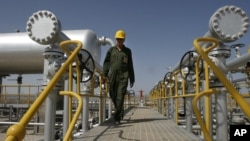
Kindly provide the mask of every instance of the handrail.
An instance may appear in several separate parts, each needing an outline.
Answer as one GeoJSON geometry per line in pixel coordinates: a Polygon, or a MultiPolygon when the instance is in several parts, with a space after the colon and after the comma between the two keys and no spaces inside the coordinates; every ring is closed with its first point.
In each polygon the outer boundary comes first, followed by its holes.
{"type": "MultiPolygon", "coordinates": [[[[75,57],[74,60],[75,58],[76,68],[76,73],[77,71],[76,80],[76,90],[79,95],[80,93],[80,72],[79,63],[75,57]]],[[[72,64],[67,67],[69,67],[68,84],[68,91],[73,91],[73,68],[72,64]]],[[[66,125],[70,124],[72,120],[72,97],[73,96],[69,95],[68,100],[68,108],[67,106],[68,114],[68,120],[66,125]]],[[[67,42],[62,42],[60,43],[60,47],[65,51],[68,56],[70,56],[72,53],[72,51],[68,49],[67,50],[67,45],[76,44],[78,43],[73,41],[69,42],[71,41],[65,41],[67,42]]],[[[69,136],[68,141],[71,141],[71,136],[69,136]]]]}
{"type": "Polygon", "coordinates": [[[37,97],[37,93],[38,93],[41,87],[40,85],[36,85],[24,84],[21,85],[17,84],[8,84],[2,85],[4,84],[0,85],[0,89],[2,89],[0,96],[0,100],[1,104],[7,105],[8,104],[16,104],[19,100],[18,96],[23,96],[20,99],[20,103],[25,104],[28,104],[29,107],[33,102],[36,97],[37,97]],[[23,91],[20,95],[20,93],[8,92],[10,87],[10,89],[14,88],[18,88],[19,87],[24,88],[27,92],[23,93],[23,91]],[[9,98],[13,96],[16,99],[11,98],[11,99],[9,98]],[[23,103],[21,102],[25,99],[25,102],[23,103]],[[28,98],[24,98],[25,97],[26,97],[28,98]]]}
{"type": "MultiPolygon", "coordinates": [[[[196,49],[207,64],[210,67],[221,82],[227,89],[231,95],[232,95],[243,111],[249,118],[250,116],[250,109],[248,108],[249,106],[247,103],[234,87],[227,79],[220,69],[216,67],[216,66],[211,60],[208,56],[208,52],[217,47],[219,43],[218,40],[217,40],[213,38],[198,38],[194,40],[194,45],[196,49]],[[212,44],[211,46],[205,49],[205,51],[200,47],[199,42],[211,42],[212,44]]],[[[205,140],[210,141],[212,141],[212,139],[209,134],[208,130],[205,125],[198,110],[197,103],[198,99],[202,96],[204,95],[208,95],[216,93],[216,90],[214,89],[210,89],[207,87],[206,86],[206,91],[199,93],[195,96],[192,102],[192,104],[198,123],[199,123],[204,134],[205,140]]]]}
{"type": "MultiPolygon", "coordinates": [[[[81,111],[82,107],[82,100],[80,96],[80,70],[79,63],[75,57],[75,62],[71,62],[71,63],[69,66],[69,70],[68,75],[69,73],[68,80],[68,94],[66,90],[59,93],[69,95],[68,100],[68,120],[69,128],[66,133],[64,139],[64,140],[69,141],[71,141],[71,134],[74,126],[81,111]],[[78,106],[77,110],[72,120],[72,96],[74,96],[78,99],[80,107],[78,106]],[[76,78],[76,94],[72,92],[73,90],[73,67],[72,63],[76,63],[76,71],[77,73],[76,78]],[[77,94],[78,92],[78,96],[77,94]]],[[[65,51],[68,56],[70,56],[72,52],[73,51],[66,49],[67,45],[73,44],[77,44],[77,42],[64,41],[66,42],[60,42],[60,47],[65,51]]]]}
{"type": "Polygon", "coordinates": [[[249,119],[250,117],[250,111],[249,106],[250,106],[244,99],[241,95],[234,87],[226,77],[221,71],[212,61],[208,56],[209,55],[205,54],[214,48],[218,45],[218,42],[216,39],[212,38],[198,38],[194,40],[194,45],[196,49],[203,58],[207,63],[213,71],[214,73],[225,87],[226,87],[229,92],[233,97],[236,101],[239,106],[240,106],[242,110],[246,115],[249,119]],[[199,42],[212,42],[213,44],[214,45],[209,48],[207,48],[204,52],[202,49],[199,44],[199,42]],[[215,45],[216,43],[217,45],[215,45]]]}
{"type": "Polygon", "coordinates": [[[197,102],[199,99],[201,97],[205,95],[208,95],[213,94],[217,91],[214,89],[210,89],[205,91],[204,91],[196,95],[193,99],[192,104],[193,110],[197,119],[197,120],[200,125],[202,132],[203,130],[204,136],[206,141],[212,141],[211,136],[210,138],[209,132],[201,117],[201,115],[199,111],[197,106],[197,102]]]}
{"type": "Polygon", "coordinates": [[[75,125],[76,122],[80,114],[82,107],[83,104],[81,96],[79,94],[69,91],[60,91],[61,96],[62,95],[66,95],[73,96],[77,98],[79,103],[78,102],[78,106],[76,112],[73,117],[72,121],[71,121],[67,131],[64,138],[64,141],[68,141],[71,136],[71,134],[75,125]]]}
{"type": "Polygon", "coordinates": [[[63,41],[69,43],[77,44],[77,46],[72,53],[65,62],[55,75],[48,84],[47,86],[41,93],[37,98],[35,102],[33,103],[29,109],[24,115],[21,119],[18,124],[13,125],[8,129],[7,134],[6,141],[22,141],[26,133],[25,128],[40,106],[44,101],[54,86],[61,78],[61,77],[67,68],[70,64],[75,58],[82,47],[82,43],[78,41],[68,40],[70,41],[63,41]]]}
{"type": "MultiPolygon", "coordinates": [[[[205,100],[206,104],[206,115],[205,119],[209,119],[208,118],[211,113],[210,112],[209,106],[207,105],[209,100],[209,96],[212,94],[216,93],[216,89],[210,89],[208,80],[209,81],[208,65],[205,61],[205,69],[204,67],[205,73],[205,79],[206,83],[204,91],[202,92],[198,91],[200,90],[199,85],[199,78],[198,74],[199,68],[199,61],[201,61],[201,56],[199,56],[197,60],[196,69],[196,93],[197,93],[195,97],[193,99],[192,104],[193,110],[197,119],[197,120],[200,125],[202,132],[203,130],[205,140],[208,141],[212,141],[212,137],[211,139],[209,131],[211,127],[210,126],[210,122],[209,120],[204,123],[201,117],[201,115],[199,111],[197,106],[197,102],[199,99],[201,97],[205,95],[207,96],[205,100]]],[[[212,47],[207,49],[206,51],[207,51],[206,53],[218,45],[217,41],[215,44],[212,44],[212,47]]]]}

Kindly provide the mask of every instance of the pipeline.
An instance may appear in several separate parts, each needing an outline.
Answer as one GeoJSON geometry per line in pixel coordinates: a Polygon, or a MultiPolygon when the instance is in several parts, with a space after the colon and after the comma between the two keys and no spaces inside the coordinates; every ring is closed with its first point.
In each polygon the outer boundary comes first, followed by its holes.
{"type": "MultiPolygon", "coordinates": [[[[52,12],[43,10],[34,13],[29,19],[27,23],[27,32],[10,33],[6,33],[0,34],[0,68],[1,66],[0,74],[42,74],[44,69],[44,58],[43,56],[45,48],[55,43],[60,42],[71,39],[80,41],[84,44],[82,48],[90,52],[95,62],[96,70],[101,73],[103,67],[100,65],[101,53],[101,49],[100,45],[104,45],[115,46],[114,42],[109,38],[105,37],[104,36],[98,39],[96,34],[91,30],[87,29],[83,30],[66,30],[62,31],[60,22],[52,12]]],[[[71,48],[72,50],[76,47],[72,46],[71,48]]]]}
{"type": "MultiPolygon", "coordinates": [[[[249,19],[245,11],[244,12],[241,8],[231,5],[233,6],[225,6],[218,9],[211,17],[209,23],[209,31],[202,37],[212,37],[218,39],[220,42],[225,43],[233,42],[244,36],[247,32],[249,25],[249,19]],[[227,22],[230,21],[232,22],[227,22]]],[[[175,71],[179,69],[180,65],[178,62],[172,69],[172,71],[175,71]]],[[[200,47],[205,48],[209,46],[209,44],[207,43],[200,43],[200,47]]],[[[183,62],[187,62],[187,57],[186,57],[183,62]]],[[[194,46],[191,50],[195,50],[194,46]]]]}
{"type": "Polygon", "coordinates": [[[166,73],[163,80],[163,88],[159,89],[159,84],[161,81],[150,91],[150,97],[152,101],[152,106],[162,113],[162,109],[166,109],[166,113],[167,119],[171,119],[178,124],[180,123],[179,112],[180,114],[180,107],[184,107],[186,122],[186,130],[192,133],[193,129],[192,116],[194,111],[197,120],[203,132],[203,137],[207,140],[212,141],[214,137],[218,140],[222,140],[224,141],[228,140],[228,123],[231,123],[227,118],[227,107],[228,109],[227,100],[227,94],[229,94],[229,98],[233,98],[245,114],[248,119],[250,115],[249,104],[243,99],[247,96],[241,96],[232,83],[244,80],[249,81],[249,70],[246,70],[245,66],[250,59],[249,52],[243,55],[237,54],[236,58],[226,62],[226,59],[230,57],[231,53],[230,47],[224,44],[226,43],[230,43],[235,41],[244,36],[248,29],[249,25],[249,20],[246,13],[241,9],[235,6],[225,6],[218,9],[211,17],[209,21],[209,30],[203,37],[199,38],[194,41],[194,47],[184,55],[181,59],[170,71],[166,73]],[[244,78],[229,81],[224,74],[230,73],[246,73],[244,78]],[[181,106],[178,100],[184,101],[181,106]],[[205,99],[200,99],[203,95],[205,99]],[[216,115],[215,119],[212,114],[216,115]],[[216,123],[216,127],[212,125],[216,123]],[[189,105],[191,101],[192,106],[189,105]],[[167,103],[164,105],[161,103],[167,103]]]}

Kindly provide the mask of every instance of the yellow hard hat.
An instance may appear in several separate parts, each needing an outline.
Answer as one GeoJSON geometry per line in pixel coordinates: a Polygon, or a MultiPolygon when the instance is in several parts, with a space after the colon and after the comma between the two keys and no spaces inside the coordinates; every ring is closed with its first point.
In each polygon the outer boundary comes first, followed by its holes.
{"type": "Polygon", "coordinates": [[[125,39],[126,35],[124,31],[122,30],[118,30],[115,35],[116,40],[118,38],[125,39]]]}

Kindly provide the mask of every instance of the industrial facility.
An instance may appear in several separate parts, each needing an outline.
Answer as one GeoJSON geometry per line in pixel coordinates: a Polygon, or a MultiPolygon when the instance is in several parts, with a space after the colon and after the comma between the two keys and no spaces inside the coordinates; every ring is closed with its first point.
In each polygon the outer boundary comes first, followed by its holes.
{"type": "Polygon", "coordinates": [[[116,46],[111,37],[99,36],[91,29],[75,30],[61,30],[63,24],[53,12],[46,10],[35,11],[29,18],[26,25],[26,32],[0,33],[0,132],[6,134],[5,141],[22,141],[28,133],[41,136],[38,140],[51,141],[56,140],[73,141],[82,140],[143,140],[143,131],[148,138],[152,137],[152,140],[183,140],[227,141],[231,139],[230,133],[235,124],[250,127],[250,48],[244,43],[234,43],[248,32],[249,24],[249,18],[243,8],[232,5],[227,5],[217,9],[209,20],[209,30],[204,32],[204,36],[193,39],[193,46],[179,60],[175,60],[177,64],[169,69],[151,90],[148,94],[144,94],[142,89],[136,96],[137,90],[128,90],[125,96],[124,107],[125,115],[120,128],[111,125],[113,113],[115,109],[109,96],[109,82],[102,82],[103,70],[101,59],[101,46],[116,46]],[[23,75],[42,74],[41,85],[22,83],[23,75]],[[123,131],[131,130],[140,127],[140,136],[122,136],[123,131]],[[2,83],[3,79],[7,79],[11,75],[16,75],[17,85],[9,85],[2,83]],[[120,131],[116,136],[112,134],[118,130],[120,131]],[[170,128],[175,129],[174,134],[170,128]],[[153,129],[149,131],[153,126],[157,133],[153,129]]]}

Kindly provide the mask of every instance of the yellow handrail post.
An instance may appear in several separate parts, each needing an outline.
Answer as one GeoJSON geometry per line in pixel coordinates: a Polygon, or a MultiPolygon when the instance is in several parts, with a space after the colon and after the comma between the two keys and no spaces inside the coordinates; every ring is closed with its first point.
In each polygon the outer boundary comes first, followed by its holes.
{"type": "Polygon", "coordinates": [[[99,112],[99,123],[102,123],[103,121],[103,96],[104,96],[102,92],[102,90],[100,87],[100,97],[99,101],[100,99],[99,106],[100,104],[99,109],[100,107],[99,112]]]}
{"type": "MultiPolygon", "coordinates": [[[[192,105],[198,121],[204,134],[205,140],[209,141],[213,140],[212,139],[209,134],[208,129],[210,129],[210,126],[208,121],[207,124],[207,129],[206,127],[202,120],[201,115],[198,110],[197,105],[197,101],[201,96],[206,95],[206,103],[209,103],[209,95],[217,92],[216,91],[215,89],[209,89],[209,81],[208,74],[209,70],[208,69],[208,65],[212,69],[214,73],[221,82],[227,89],[236,101],[248,118],[250,118],[250,111],[248,103],[247,103],[234,87],[220,70],[211,60],[208,56],[207,53],[219,45],[219,41],[213,38],[198,38],[194,40],[194,45],[196,49],[204,60],[205,60],[207,65],[205,69],[206,69],[206,75],[205,73],[206,80],[206,84],[205,91],[202,92],[197,94],[194,98],[192,102],[192,105]],[[203,51],[199,44],[199,42],[211,42],[212,44],[211,46],[205,49],[205,51],[203,51]]],[[[210,112],[210,109],[206,109],[206,111],[210,112]]],[[[210,115],[208,114],[210,113],[206,113],[206,116],[210,115]]],[[[210,117],[206,117],[207,120],[210,117]]]]}
{"type": "Polygon", "coordinates": [[[51,80],[47,86],[41,93],[37,98],[35,102],[33,103],[29,109],[24,115],[21,119],[18,124],[12,126],[7,130],[7,134],[6,141],[22,141],[26,133],[25,128],[40,106],[44,101],[48,95],[51,90],[52,90],[54,86],[58,81],[60,78],[61,80],[61,76],[65,71],[66,69],[74,59],[82,47],[82,43],[78,41],[74,41],[70,40],[71,41],[65,41],[60,44],[62,46],[65,44],[77,44],[77,46],[76,48],[65,62],[63,66],[62,66],[51,80]]]}
{"type": "MultiPolygon", "coordinates": [[[[209,120],[210,118],[211,113],[211,109],[210,105],[211,97],[208,95],[206,95],[205,98],[205,106],[206,106],[205,108],[206,114],[205,116],[206,126],[209,132],[211,128],[210,124],[211,126],[211,121],[209,120]]],[[[209,69],[207,64],[205,61],[205,90],[208,90],[210,88],[209,83],[210,85],[209,80],[209,69]]]]}
{"type": "MultiPolygon", "coordinates": [[[[80,71],[79,64],[76,58],[74,58],[74,62],[72,61],[70,65],[68,67],[69,71],[68,80],[68,90],[69,92],[73,91],[73,63],[77,63],[75,64],[76,66],[76,73],[77,71],[76,80],[76,91],[79,95],[80,93],[80,71]]],[[[72,96],[73,96],[72,94],[68,94],[68,122],[69,126],[73,121],[72,120],[72,99],[73,101],[72,96]]],[[[75,44],[73,43],[77,44],[77,42],[71,42],[67,41],[61,44],[60,45],[60,46],[67,54],[69,57],[72,53],[73,52],[68,50],[64,47],[68,44],[75,44]]],[[[67,141],[71,141],[71,136],[68,136],[67,139],[67,141]]]]}
{"type": "Polygon", "coordinates": [[[221,82],[227,89],[231,95],[232,95],[248,118],[250,118],[250,110],[249,105],[244,99],[238,92],[226,77],[221,71],[220,69],[216,67],[216,66],[212,61],[206,54],[205,52],[207,52],[211,50],[217,46],[219,41],[213,38],[198,38],[194,40],[194,45],[197,50],[210,67],[221,82]],[[204,51],[201,48],[199,44],[199,42],[212,42],[213,44],[212,46],[204,51]]]}
{"type": "Polygon", "coordinates": [[[192,102],[192,106],[198,122],[199,123],[202,130],[204,134],[205,140],[208,141],[212,141],[211,137],[210,136],[209,132],[201,117],[201,115],[197,107],[197,103],[198,99],[204,95],[209,95],[214,93],[217,91],[214,89],[211,89],[204,91],[200,93],[195,96],[192,102]]]}
{"type": "Polygon", "coordinates": [[[68,141],[72,139],[70,139],[71,137],[71,135],[76,122],[80,114],[82,107],[83,104],[81,96],[79,94],[71,92],[72,91],[60,91],[60,94],[63,95],[70,95],[71,97],[73,96],[77,98],[78,100],[78,106],[76,112],[73,117],[72,121],[71,121],[68,129],[64,138],[64,141],[68,141]]]}

